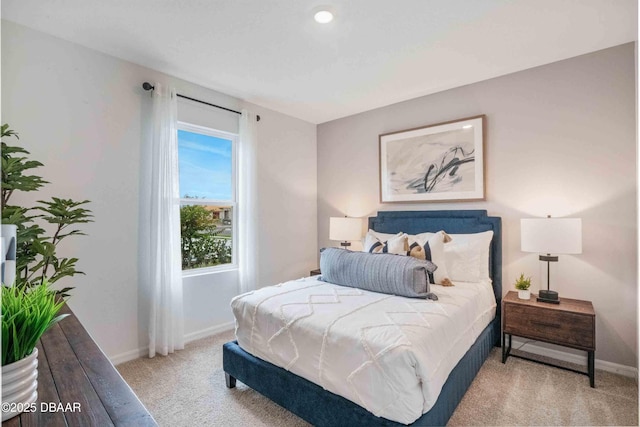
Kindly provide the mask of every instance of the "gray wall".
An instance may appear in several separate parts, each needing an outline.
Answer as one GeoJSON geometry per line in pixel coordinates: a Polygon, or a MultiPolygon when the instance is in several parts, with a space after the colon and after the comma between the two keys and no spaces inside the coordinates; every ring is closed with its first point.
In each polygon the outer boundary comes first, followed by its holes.
{"type": "Polygon", "coordinates": [[[627,44],[598,52],[408,101],[318,125],[318,240],[321,247],[336,243],[328,240],[329,216],[344,215],[366,217],[380,210],[484,209],[503,218],[503,286],[505,294],[521,272],[534,277],[532,290],[536,292],[546,279],[546,265],[537,260],[537,255],[520,252],[520,218],[546,216],[583,218],[583,255],[560,256],[560,261],[552,266],[552,287],[563,296],[593,301],[597,316],[597,359],[629,366],[637,366],[637,294],[636,129],[634,44],[627,44]],[[487,115],[486,142],[486,201],[468,203],[379,204],[379,183],[378,135],[480,114],[487,115]]]}
{"type": "MultiPolygon", "coordinates": [[[[137,252],[140,145],[143,123],[149,112],[150,96],[140,88],[143,81],[158,81],[175,86],[180,93],[235,109],[243,107],[240,100],[6,21],[2,21],[2,121],[20,133],[20,144],[46,165],[37,171],[51,183],[36,194],[16,194],[15,201],[29,203],[53,195],[80,200],[89,198],[96,222],[85,226],[88,235],[63,242],[62,253],[80,257],[79,266],[86,274],[66,281],[65,285],[76,286],[69,303],[89,332],[112,360],[120,362],[146,353],[148,313],[144,297],[138,290],[137,252]]],[[[258,125],[258,152],[259,208],[261,225],[258,240],[258,283],[262,286],[300,277],[316,266],[317,239],[316,208],[316,125],[256,106],[246,105],[263,116],[258,125]]],[[[189,339],[234,326],[229,302],[238,292],[237,271],[188,277],[184,279],[185,329],[189,339]]],[[[181,120],[229,131],[237,131],[238,116],[181,100],[178,113],[181,120]]]]}

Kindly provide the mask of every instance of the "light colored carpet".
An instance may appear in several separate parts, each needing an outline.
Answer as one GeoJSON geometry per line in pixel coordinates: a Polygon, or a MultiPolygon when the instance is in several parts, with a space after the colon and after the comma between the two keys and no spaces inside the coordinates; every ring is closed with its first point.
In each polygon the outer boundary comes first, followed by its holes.
{"type": "MultiPolygon", "coordinates": [[[[474,425],[638,425],[638,389],[635,380],[602,371],[596,371],[596,389],[591,389],[586,376],[510,357],[504,366],[500,361],[500,348],[494,348],[489,358],[482,368],[449,422],[451,426],[474,425]]],[[[231,331],[190,343],[186,349],[167,357],[145,358],[121,364],[117,368],[161,426],[309,426],[306,422],[239,382],[235,389],[226,389],[222,365],[222,344],[235,338],[231,331]]]]}

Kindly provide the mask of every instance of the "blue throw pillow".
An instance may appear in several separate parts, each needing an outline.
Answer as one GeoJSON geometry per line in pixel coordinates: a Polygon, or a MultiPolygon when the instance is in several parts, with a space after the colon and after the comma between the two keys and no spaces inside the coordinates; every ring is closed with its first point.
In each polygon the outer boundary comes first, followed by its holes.
{"type": "Polygon", "coordinates": [[[429,291],[429,284],[428,275],[438,268],[432,262],[411,257],[388,254],[376,254],[360,252],[354,252],[337,248],[323,248],[321,252],[320,267],[322,274],[321,280],[339,285],[358,288],[375,292],[417,298],[427,298],[429,291]]]}

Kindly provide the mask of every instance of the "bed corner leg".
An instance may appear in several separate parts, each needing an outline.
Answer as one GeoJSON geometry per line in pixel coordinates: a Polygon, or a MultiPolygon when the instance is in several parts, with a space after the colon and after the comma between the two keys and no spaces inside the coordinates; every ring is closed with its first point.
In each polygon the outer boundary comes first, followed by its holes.
{"type": "Polygon", "coordinates": [[[225,379],[227,388],[235,388],[236,386],[236,378],[235,378],[226,372],[225,373],[225,379]]]}

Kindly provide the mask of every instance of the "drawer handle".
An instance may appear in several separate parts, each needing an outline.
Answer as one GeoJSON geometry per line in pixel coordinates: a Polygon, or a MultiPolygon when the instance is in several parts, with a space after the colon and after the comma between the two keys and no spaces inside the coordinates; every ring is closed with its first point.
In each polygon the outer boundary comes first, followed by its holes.
{"type": "Polygon", "coordinates": [[[561,325],[559,324],[554,323],[550,323],[535,321],[531,321],[532,324],[538,326],[548,327],[555,328],[561,328],[561,325]]]}

